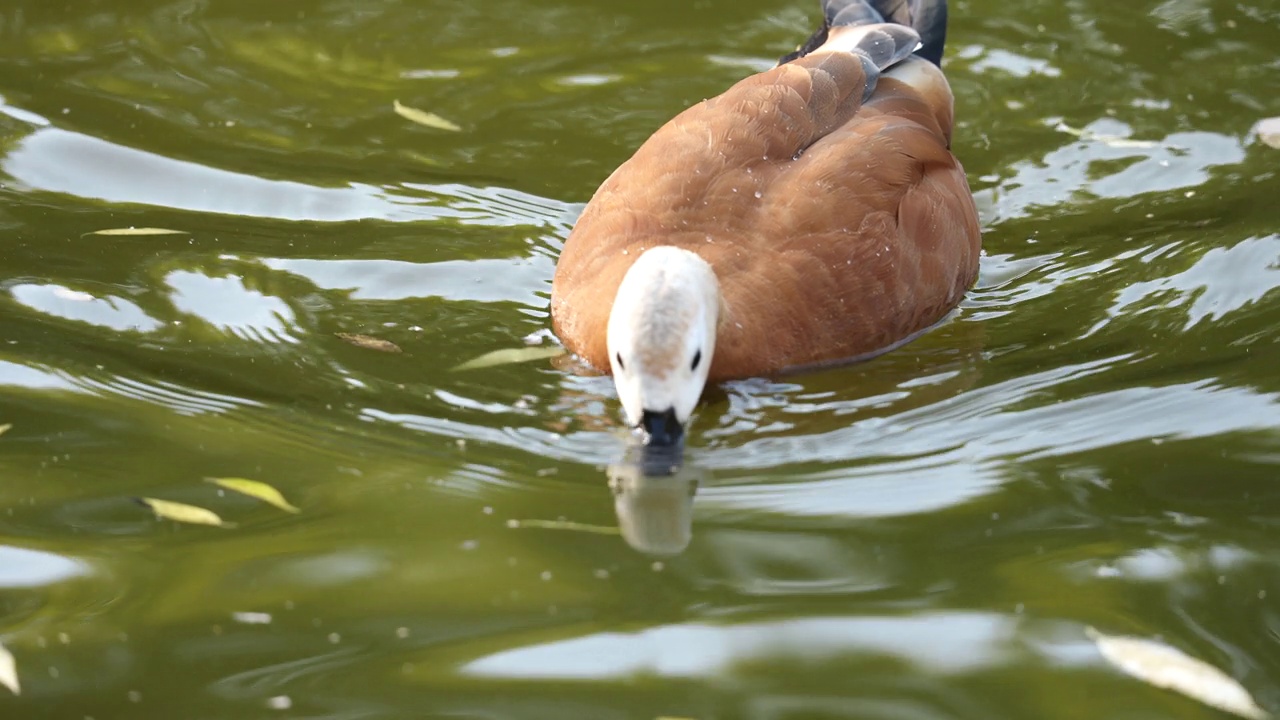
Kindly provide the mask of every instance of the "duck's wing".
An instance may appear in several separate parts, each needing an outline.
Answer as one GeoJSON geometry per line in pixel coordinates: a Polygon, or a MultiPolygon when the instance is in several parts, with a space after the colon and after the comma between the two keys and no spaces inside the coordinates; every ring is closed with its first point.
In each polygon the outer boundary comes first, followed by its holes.
{"type": "Polygon", "coordinates": [[[816,142],[853,119],[864,101],[871,97],[882,71],[905,59],[919,44],[919,36],[909,27],[887,24],[833,28],[824,48],[805,57],[742,80],[721,95],[687,109],[660,128],[600,186],[575,227],[575,235],[600,235],[596,223],[622,224],[628,236],[667,235],[703,225],[716,226],[725,212],[752,205],[761,186],[816,142]],[[731,197],[751,189],[744,199],[731,197]]]}
{"type": "Polygon", "coordinates": [[[952,97],[940,69],[924,60],[912,57],[883,74],[874,93],[852,117],[815,141],[773,178],[764,194],[765,205],[750,236],[752,252],[748,262],[724,262],[736,271],[722,273],[722,289],[737,330],[723,333],[716,352],[724,376],[761,373],[861,356],[888,348],[932,325],[953,308],[976,278],[980,248],[980,232],[976,210],[963,169],[949,149],[952,126],[952,97]]]}

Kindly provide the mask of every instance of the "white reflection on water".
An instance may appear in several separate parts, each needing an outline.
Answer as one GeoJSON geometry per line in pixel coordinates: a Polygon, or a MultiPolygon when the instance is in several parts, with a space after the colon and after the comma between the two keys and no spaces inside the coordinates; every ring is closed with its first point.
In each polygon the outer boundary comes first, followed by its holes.
{"type": "Polygon", "coordinates": [[[1212,544],[1189,540],[1186,544],[1163,543],[1146,547],[1136,547],[1115,558],[1107,554],[1073,562],[1064,574],[1081,584],[1095,583],[1098,578],[1122,578],[1125,582],[1166,583],[1189,581],[1194,587],[1197,575],[1224,576],[1228,574],[1238,576],[1252,572],[1269,573],[1275,559],[1249,548],[1222,543],[1212,544]]]}
{"type": "Polygon", "coordinates": [[[60,555],[29,549],[0,545],[0,588],[35,587],[54,584],[87,574],[87,569],[81,562],[69,559],[60,555]]]}
{"type": "Polygon", "coordinates": [[[162,324],[150,316],[135,303],[115,296],[95,297],[82,291],[74,290],[55,284],[20,284],[12,287],[10,291],[15,300],[33,310],[58,317],[87,323],[120,331],[150,332],[159,328],[162,324]]]}
{"type": "Polygon", "coordinates": [[[418,206],[414,200],[388,197],[376,187],[354,183],[345,188],[322,188],[291,181],[269,180],[174,159],[55,128],[41,128],[19,141],[0,162],[0,169],[25,188],[117,203],[140,204],[180,210],[289,220],[346,221],[373,218],[408,221],[451,216],[448,209],[418,206]]]}
{"type": "Polygon", "coordinates": [[[1165,387],[1139,387],[1092,395],[1027,410],[1004,410],[1001,406],[1017,405],[1022,393],[1001,397],[998,407],[984,406],[979,396],[996,385],[895,417],[904,437],[887,437],[877,422],[863,421],[829,433],[804,437],[772,437],[700,456],[698,461],[709,467],[761,467],[802,462],[846,462],[860,459],[877,462],[809,475],[790,477],[790,482],[714,488],[703,494],[705,505],[819,516],[860,516],[932,511],[986,493],[1007,478],[1004,467],[1011,462],[1060,457],[1152,438],[1192,439],[1217,436],[1234,432],[1271,429],[1280,424],[1280,397],[1243,388],[1216,387],[1210,380],[1165,387]],[[886,461],[884,456],[902,455],[908,448],[920,453],[918,460],[886,461]]]}
{"type": "Polygon", "coordinates": [[[244,398],[200,390],[183,385],[162,381],[145,381],[124,377],[112,377],[105,380],[86,378],[79,379],[86,387],[97,394],[106,396],[115,395],[167,408],[176,414],[194,416],[209,413],[222,413],[245,407],[265,407],[260,403],[244,398]]]}
{"type": "MultiPolygon", "coordinates": [[[[1026,403],[1049,389],[1094,376],[1132,357],[1123,355],[1087,363],[1068,365],[986,386],[887,418],[868,417],[824,433],[760,437],[735,445],[690,449],[690,461],[715,472],[719,480],[699,493],[699,507],[714,512],[753,510],[819,517],[889,516],[936,511],[989,493],[1009,478],[1006,468],[1012,463],[1070,455],[1152,438],[1193,439],[1280,426],[1280,396],[1218,385],[1208,380],[1161,387],[1131,387],[1028,408],[1026,403]],[[776,482],[774,469],[805,463],[828,463],[839,466],[799,475],[788,473],[786,482],[776,482]]],[[[601,432],[556,433],[529,427],[491,428],[448,419],[365,408],[361,416],[441,436],[489,443],[569,462],[606,464],[621,454],[622,440],[601,432]]]]}
{"type": "Polygon", "coordinates": [[[404,413],[393,413],[374,408],[365,408],[360,413],[361,420],[382,421],[446,438],[487,443],[528,452],[544,457],[567,461],[606,464],[621,455],[623,440],[610,434],[589,431],[561,433],[530,427],[492,427],[472,424],[446,418],[404,413]]]}
{"type": "Polygon", "coordinates": [[[200,390],[165,381],[143,381],[130,378],[104,374],[101,378],[58,370],[51,370],[0,360],[0,388],[11,388],[27,390],[52,390],[129,399],[168,408],[178,415],[194,416],[209,413],[219,413],[245,407],[264,407],[261,403],[243,398],[200,390]]]}
{"type": "Polygon", "coordinates": [[[71,378],[62,373],[28,366],[0,359],[0,387],[21,388],[31,390],[54,390],[74,392],[84,392],[83,388],[79,387],[71,378]]]}
{"type": "Polygon", "coordinates": [[[1132,130],[1129,125],[1111,118],[1101,118],[1081,129],[1070,132],[1078,139],[1049,152],[1043,158],[1015,163],[1009,167],[1010,176],[996,187],[974,193],[979,204],[989,207],[994,216],[983,218],[988,222],[1027,216],[1037,207],[1059,207],[1069,205],[1081,195],[1103,198],[1130,198],[1146,193],[1156,193],[1197,187],[1209,180],[1211,168],[1240,163],[1246,155],[1240,139],[1214,132],[1198,131],[1172,133],[1160,139],[1144,140],[1131,139],[1132,130]],[[1124,168],[1113,172],[1106,171],[1115,161],[1131,161],[1124,168]]]}
{"type": "Polygon", "coordinates": [[[699,501],[703,508],[719,513],[749,510],[814,517],[852,518],[888,517],[934,512],[961,504],[994,491],[1006,479],[997,462],[966,462],[952,453],[942,453],[937,456],[871,463],[865,466],[845,468],[789,476],[786,482],[761,482],[750,477],[737,479],[744,484],[711,486],[700,492],[699,501]]]}
{"type": "Polygon", "coordinates": [[[933,455],[939,461],[969,462],[1010,458],[1026,460],[1063,456],[1147,438],[1192,439],[1239,431],[1270,429],[1280,424],[1280,397],[1243,388],[1218,387],[1208,380],[1162,387],[1135,387],[1094,394],[1039,407],[1009,410],[1027,399],[1029,393],[1014,387],[1028,377],[982,388],[918,409],[895,415],[889,429],[882,420],[871,418],[830,432],[802,437],[767,437],[709,456],[704,465],[726,467],[759,465],[764,454],[776,462],[837,461],[898,455],[933,455]]]}
{"type": "Polygon", "coordinates": [[[816,617],[720,625],[693,623],[662,626],[631,633],[602,632],[569,639],[531,644],[482,657],[463,664],[461,672],[472,676],[557,679],[614,679],[642,674],[661,677],[718,678],[740,666],[794,662],[820,662],[844,657],[891,656],[921,672],[956,674],[1003,668],[1021,655],[1038,655],[1029,641],[1019,638],[1019,619],[991,613],[944,612],[919,614],[909,617],[816,617]]]}
{"type": "Polygon", "coordinates": [[[1264,296],[1280,287],[1280,234],[1246,239],[1230,247],[1212,247],[1187,270],[1151,280],[1130,283],[1120,290],[1106,314],[1087,334],[1091,334],[1116,320],[1166,308],[1185,307],[1187,318],[1183,331],[1189,330],[1204,320],[1215,321],[1230,313],[1261,301],[1264,296]]]}
{"type": "Polygon", "coordinates": [[[965,45],[949,51],[954,59],[971,61],[968,69],[975,73],[982,73],[994,70],[999,70],[1020,78],[1038,75],[1055,78],[1061,76],[1061,70],[1053,65],[1048,60],[1032,57],[1006,49],[986,47],[978,45],[965,45]]]}
{"type": "Polygon", "coordinates": [[[282,299],[245,287],[243,280],[236,276],[212,277],[199,273],[182,270],[169,273],[164,282],[173,289],[172,302],[179,311],[197,316],[215,327],[249,341],[297,343],[296,339],[290,333],[296,323],[293,311],[282,299]]]}
{"type": "MultiPolygon", "coordinates": [[[[0,168],[20,189],[57,193],[114,203],[147,205],[170,209],[272,219],[335,222],[375,219],[398,222],[440,220],[489,226],[569,226],[577,213],[574,206],[501,187],[471,187],[459,184],[405,184],[401,187],[419,195],[393,194],[377,186],[352,182],[347,187],[326,188],[293,181],[267,179],[158,155],[75,132],[42,125],[16,143],[0,160],[0,168]]],[[[0,102],[0,112],[22,118],[21,112],[0,102]]]]}
{"type": "Polygon", "coordinates": [[[351,297],[356,300],[401,300],[413,298],[438,297],[453,301],[498,302],[514,302],[541,309],[548,303],[539,293],[546,293],[554,268],[554,260],[538,253],[526,258],[454,260],[431,263],[415,263],[391,260],[357,259],[329,260],[303,259],[267,259],[262,262],[269,269],[292,273],[306,278],[322,289],[353,290],[351,297]]]}

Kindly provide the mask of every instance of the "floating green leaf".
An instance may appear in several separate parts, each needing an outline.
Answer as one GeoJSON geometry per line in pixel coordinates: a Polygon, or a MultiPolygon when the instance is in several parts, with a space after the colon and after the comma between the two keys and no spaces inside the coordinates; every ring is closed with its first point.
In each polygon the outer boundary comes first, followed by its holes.
{"type": "Polygon", "coordinates": [[[1271,716],[1259,707],[1245,689],[1233,679],[1218,669],[1165,644],[1141,638],[1120,636],[1108,636],[1092,628],[1087,628],[1086,633],[1096,644],[1103,657],[1126,673],[1153,686],[1175,691],[1213,707],[1252,720],[1264,720],[1271,716]]]}
{"type": "Polygon", "coordinates": [[[366,335],[346,333],[334,333],[337,337],[349,343],[358,347],[390,353],[401,353],[402,349],[397,345],[390,341],[366,335]]]}
{"type": "Polygon", "coordinates": [[[17,672],[16,661],[13,655],[0,643],[0,685],[6,687],[15,695],[21,695],[21,688],[17,672]]]}
{"type": "Polygon", "coordinates": [[[300,509],[288,502],[279,490],[263,482],[241,478],[205,478],[206,481],[227,489],[255,498],[290,513],[299,513],[300,509]]]}
{"type": "Polygon", "coordinates": [[[126,228],[105,229],[86,233],[90,235],[113,236],[148,236],[171,235],[188,235],[187,231],[154,227],[130,227],[126,228]]]}
{"type": "Polygon", "coordinates": [[[234,524],[225,522],[213,511],[200,507],[183,503],[152,498],[138,498],[138,502],[151,509],[158,518],[171,520],[177,522],[224,527],[234,527],[234,524]]]}
{"type": "Polygon", "coordinates": [[[452,371],[464,371],[504,365],[520,363],[560,356],[566,352],[563,348],[552,346],[533,346],[535,347],[513,348],[492,351],[454,367],[452,371]]]}
{"type": "Polygon", "coordinates": [[[396,99],[393,103],[393,110],[399,115],[415,123],[437,129],[454,132],[460,131],[462,127],[434,113],[425,111],[404,105],[396,99]]]}

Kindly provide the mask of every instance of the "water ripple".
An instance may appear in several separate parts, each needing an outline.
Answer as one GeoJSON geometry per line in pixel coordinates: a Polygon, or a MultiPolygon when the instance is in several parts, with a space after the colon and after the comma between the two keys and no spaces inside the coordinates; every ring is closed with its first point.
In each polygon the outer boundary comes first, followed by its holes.
{"type": "MultiPolygon", "coordinates": [[[[297,221],[339,222],[370,219],[398,222],[444,220],[492,226],[545,225],[568,228],[576,214],[572,206],[509,189],[456,184],[406,184],[402,186],[422,195],[390,194],[379,187],[353,182],[346,187],[326,188],[288,180],[272,180],[176,159],[49,126],[40,126],[20,140],[0,158],[0,170],[26,191],[43,191],[122,204],[137,204],[189,211],[297,221]]],[[[30,119],[30,113],[0,104],[0,110],[15,118],[30,119]]]]}
{"type": "Polygon", "coordinates": [[[1068,207],[1083,196],[1117,199],[1131,198],[1144,194],[1194,188],[1210,180],[1212,168],[1240,163],[1246,155],[1240,139],[1219,133],[1200,131],[1177,132],[1155,140],[1133,139],[1131,126],[1111,118],[1102,118],[1075,132],[1079,139],[1047,153],[1040,159],[1015,162],[1003,172],[1009,176],[994,188],[975,192],[979,203],[992,208],[989,222],[1030,216],[1034,208],[1068,207]],[[1125,165],[1117,170],[1112,167],[1118,160],[1125,165]]]}
{"type": "Polygon", "coordinates": [[[120,376],[97,377],[86,374],[77,374],[63,370],[55,370],[8,361],[0,359],[0,387],[46,391],[51,390],[130,399],[166,408],[180,415],[200,415],[210,413],[222,413],[244,407],[264,407],[261,403],[249,399],[197,389],[167,381],[153,380],[149,381],[120,376]]]}
{"type": "Polygon", "coordinates": [[[554,261],[539,253],[525,258],[454,260],[426,263],[376,259],[367,260],[267,259],[261,262],[268,268],[303,276],[322,289],[351,290],[353,300],[400,300],[425,297],[440,297],[450,301],[513,302],[532,307],[546,307],[546,299],[540,294],[548,291],[548,280],[553,273],[554,261]],[[492,282],[492,278],[503,278],[502,282],[492,282]]]}
{"type": "Polygon", "coordinates": [[[150,316],[135,303],[114,295],[95,296],[82,290],[74,290],[63,285],[49,284],[21,283],[11,287],[10,291],[16,301],[36,311],[62,318],[86,323],[119,331],[151,332],[161,327],[161,323],[150,316]]]}
{"type": "Polygon", "coordinates": [[[201,165],[131,148],[81,134],[53,128],[41,128],[19,141],[0,161],[0,170],[29,191],[43,191],[122,204],[139,204],[173,209],[251,217],[334,222],[370,219],[413,221],[466,217],[447,208],[427,206],[414,199],[391,197],[375,187],[353,183],[347,188],[323,188],[292,181],[270,180],[201,165]]]}
{"type": "Polygon", "coordinates": [[[178,311],[196,316],[218,329],[248,341],[263,343],[297,343],[291,332],[296,322],[292,309],[284,300],[246,287],[242,279],[234,276],[212,277],[200,273],[181,270],[168,273],[163,280],[172,291],[172,302],[178,311]]]}
{"type": "Polygon", "coordinates": [[[1121,319],[1127,320],[1159,309],[1185,308],[1187,319],[1182,329],[1185,333],[1202,322],[1215,322],[1229,314],[1262,301],[1265,296],[1280,288],[1280,234],[1263,237],[1251,237],[1228,247],[1212,247],[1189,268],[1184,271],[1150,280],[1132,282],[1118,291],[1112,305],[1106,309],[1106,317],[1094,325],[1085,335],[1091,334],[1121,319]]]}
{"type": "MultiPolygon", "coordinates": [[[[478,658],[463,665],[462,672],[473,676],[560,680],[613,679],[642,676],[721,679],[756,663],[774,664],[786,658],[811,664],[871,655],[889,656],[911,667],[914,673],[967,674],[1004,667],[1019,657],[1022,662],[1036,655],[1037,645],[1046,645],[1040,661],[1074,658],[1077,663],[1088,662],[1087,639],[1066,643],[1021,638],[1018,619],[991,613],[936,612],[906,617],[868,617],[810,616],[780,620],[713,625],[694,623],[661,626],[630,633],[599,632],[565,640],[529,644],[478,658]]],[[[1045,623],[1049,628],[1060,629],[1061,623],[1045,623]]]]}

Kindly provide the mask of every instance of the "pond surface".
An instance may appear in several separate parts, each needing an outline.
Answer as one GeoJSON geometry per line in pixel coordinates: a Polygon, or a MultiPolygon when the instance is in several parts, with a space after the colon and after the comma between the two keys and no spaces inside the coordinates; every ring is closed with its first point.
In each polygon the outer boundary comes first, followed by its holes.
{"type": "Polygon", "coordinates": [[[542,360],[458,372],[453,367],[492,351],[550,342],[547,300],[558,247],[593,188],[664,120],[791,50],[816,23],[817,1],[375,0],[99,0],[71,4],[10,0],[0,10],[0,424],[13,426],[0,439],[0,645],[14,656],[22,695],[0,686],[0,718],[895,718],[1220,718],[1219,712],[1120,674],[1099,657],[1084,628],[1160,639],[1234,676],[1269,710],[1280,706],[1280,153],[1254,138],[1254,122],[1280,113],[1280,6],[1271,0],[960,0],[953,3],[947,67],[957,98],[956,146],[985,217],[983,277],[956,317],[918,341],[875,361],[816,374],[730,384],[699,410],[683,472],[664,485],[627,484],[618,499],[631,542],[689,546],[659,559],[624,542],[607,477],[626,449],[609,383],[542,360]],[[234,527],[206,527],[156,519],[139,496],[212,509],[234,527]],[[208,476],[268,482],[302,510],[296,515],[207,483],[208,476]],[[416,124],[392,111],[396,101],[456,123],[457,131],[416,124]],[[355,345],[339,333],[390,340],[402,353],[355,345]],[[128,226],[180,230],[174,235],[94,235],[128,226]],[[681,537],[686,497],[696,482],[690,538],[681,537]]]}

